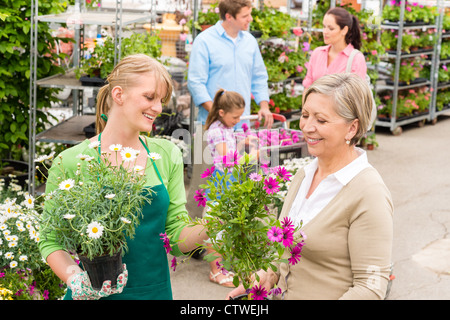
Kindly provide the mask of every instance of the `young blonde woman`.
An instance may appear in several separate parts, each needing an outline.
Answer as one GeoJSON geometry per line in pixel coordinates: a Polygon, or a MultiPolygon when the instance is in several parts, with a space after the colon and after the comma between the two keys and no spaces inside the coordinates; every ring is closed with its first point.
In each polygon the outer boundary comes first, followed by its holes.
{"type": "MultiPolygon", "coordinates": [[[[390,193],[376,169],[372,167],[368,161],[366,152],[355,145],[365,132],[370,118],[371,92],[367,83],[355,74],[349,73],[341,73],[325,76],[317,80],[303,93],[303,103],[300,126],[308,146],[309,153],[315,157],[314,161],[297,172],[292,181],[280,215],[280,219],[287,217],[296,225],[302,224],[302,230],[306,237],[299,263],[293,266],[282,264],[277,273],[270,271],[259,271],[260,283],[268,292],[276,283],[283,293],[276,298],[306,300],[319,299],[323,300],[346,299],[381,299],[385,297],[390,274],[393,233],[393,205],[390,193]]],[[[235,296],[243,292],[243,287],[231,291],[229,296],[235,296]]]]}
{"type": "MultiPolygon", "coordinates": [[[[150,204],[146,204],[143,209],[144,218],[138,227],[134,239],[128,242],[128,251],[122,259],[127,269],[121,276],[117,289],[96,291],[92,289],[88,276],[75,262],[66,250],[58,245],[54,239],[44,239],[40,244],[41,253],[55,273],[67,284],[69,289],[65,299],[161,299],[172,299],[172,295],[168,262],[166,253],[159,235],[165,232],[174,239],[187,239],[181,245],[175,246],[171,254],[180,255],[196,248],[196,243],[200,243],[208,238],[200,226],[191,228],[184,224],[182,217],[187,217],[182,156],[179,149],[170,141],[163,139],[154,139],[140,135],[141,132],[150,132],[155,119],[162,111],[162,106],[171,98],[172,86],[170,76],[159,62],[143,54],[138,54],[125,57],[119,62],[107,79],[107,84],[98,92],[97,119],[97,131],[98,135],[64,151],[62,164],[69,176],[77,171],[76,156],[81,153],[97,157],[102,153],[89,147],[90,142],[99,141],[101,150],[107,150],[110,145],[117,144],[140,151],[136,164],[145,168],[146,181],[156,193],[150,204]],[[150,151],[161,155],[161,159],[148,165],[150,151]]],[[[57,187],[56,168],[59,164],[55,161],[49,172],[46,190],[47,194],[57,187]]],[[[110,161],[118,166],[122,159],[110,156],[110,161]]]]}

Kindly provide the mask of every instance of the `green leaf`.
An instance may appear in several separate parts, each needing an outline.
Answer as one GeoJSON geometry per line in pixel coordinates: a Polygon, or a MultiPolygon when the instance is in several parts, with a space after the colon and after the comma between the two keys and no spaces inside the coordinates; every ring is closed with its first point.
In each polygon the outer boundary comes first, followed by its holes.
{"type": "Polygon", "coordinates": [[[235,275],[233,278],[233,285],[236,287],[238,287],[240,282],[238,275],[235,275]]]}

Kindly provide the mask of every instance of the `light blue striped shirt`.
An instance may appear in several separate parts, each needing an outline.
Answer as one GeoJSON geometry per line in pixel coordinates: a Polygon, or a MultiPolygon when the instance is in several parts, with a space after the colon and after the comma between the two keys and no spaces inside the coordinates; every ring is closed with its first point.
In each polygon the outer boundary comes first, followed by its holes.
{"type": "MultiPolygon", "coordinates": [[[[246,104],[244,115],[250,115],[251,95],[252,93],[257,104],[263,101],[269,101],[268,84],[268,74],[256,40],[248,31],[240,31],[235,42],[227,35],[222,25],[222,21],[218,21],[215,25],[202,32],[195,38],[190,56],[188,72],[188,88],[193,98],[195,105],[199,106],[198,121],[205,123],[208,113],[200,104],[208,101],[212,101],[218,89],[222,89],[239,92],[244,97],[246,104]]],[[[235,127],[240,128],[242,121],[235,127]]]]}

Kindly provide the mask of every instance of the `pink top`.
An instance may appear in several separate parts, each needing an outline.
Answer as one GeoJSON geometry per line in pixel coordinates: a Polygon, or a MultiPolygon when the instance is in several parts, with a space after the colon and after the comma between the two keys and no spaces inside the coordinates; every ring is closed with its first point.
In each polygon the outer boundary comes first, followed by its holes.
{"type": "MultiPolygon", "coordinates": [[[[348,46],[341,52],[338,55],[328,67],[328,55],[331,45],[323,46],[317,48],[313,51],[309,62],[305,63],[305,67],[307,68],[307,75],[303,81],[303,85],[306,90],[315,80],[325,75],[345,72],[348,59],[354,48],[352,44],[348,44],[348,46]]],[[[354,58],[352,64],[351,72],[359,75],[363,79],[365,79],[367,71],[367,67],[364,55],[361,53],[357,53],[354,58]]]]}

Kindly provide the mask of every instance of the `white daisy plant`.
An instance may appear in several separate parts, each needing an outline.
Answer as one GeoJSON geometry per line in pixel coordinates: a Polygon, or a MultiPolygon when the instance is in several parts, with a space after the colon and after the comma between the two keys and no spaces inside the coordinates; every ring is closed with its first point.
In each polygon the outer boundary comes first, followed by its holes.
{"type": "MultiPolygon", "coordinates": [[[[53,162],[51,180],[52,184],[51,195],[45,196],[44,209],[40,219],[42,227],[39,233],[42,238],[55,239],[58,243],[69,251],[74,252],[89,259],[106,254],[112,255],[121,249],[127,250],[126,241],[134,236],[135,230],[142,216],[141,209],[145,203],[151,201],[144,194],[153,194],[151,188],[145,185],[146,181],[145,177],[142,173],[146,168],[135,165],[140,152],[129,147],[118,144],[113,144],[101,148],[101,156],[98,152],[99,148],[99,143],[93,142],[74,159],[66,159],[64,152],[57,156],[53,162]],[[71,171],[67,171],[68,164],[76,165],[71,171]]],[[[151,165],[150,160],[146,165],[151,165]]],[[[155,159],[159,157],[154,154],[155,159]]]]}

